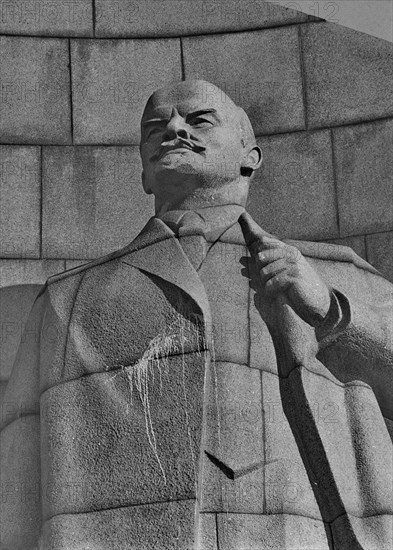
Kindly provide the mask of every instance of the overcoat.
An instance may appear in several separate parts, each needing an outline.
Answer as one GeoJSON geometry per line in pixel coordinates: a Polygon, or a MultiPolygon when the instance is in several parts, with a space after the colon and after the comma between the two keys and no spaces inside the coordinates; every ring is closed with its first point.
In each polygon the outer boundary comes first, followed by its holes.
{"type": "Polygon", "coordinates": [[[106,257],[49,279],[33,306],[29,323],[38,330],[23,339],[6,393],[9,414],[3,415],[1,472],[7,488],[2,503],[3,549],[14,550],[209,549],[224,550],[301,549],[392,549],[392,441],[389,435],[392,417],[392,286],[349,248],[312,242],[290,242],[304,255],[331,289],[332,304],[325,322],[315,329],[300,319],[284,300],[270,300],[264,295],[238,223],[209,237],[208,254],[197,271],[167,224],[153,217],[130,245],[106,257]]]}

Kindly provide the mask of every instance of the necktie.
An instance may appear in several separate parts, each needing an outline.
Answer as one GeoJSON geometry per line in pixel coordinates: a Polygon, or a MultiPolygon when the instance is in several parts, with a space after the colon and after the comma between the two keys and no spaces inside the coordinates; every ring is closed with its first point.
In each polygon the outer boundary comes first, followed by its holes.
{"type": "Polygon", "coordinates": [[[174,230],[185,253],[187,254],[188,258],[196,270],[198,270],[206,256],[207,250],[207,244],[204,233],[204,229],[205,223],[201,216],[192,211],[186,211],[178,221],[176,225],[171,221],[165,219],[165,215],[162,219],[174,230]]]}

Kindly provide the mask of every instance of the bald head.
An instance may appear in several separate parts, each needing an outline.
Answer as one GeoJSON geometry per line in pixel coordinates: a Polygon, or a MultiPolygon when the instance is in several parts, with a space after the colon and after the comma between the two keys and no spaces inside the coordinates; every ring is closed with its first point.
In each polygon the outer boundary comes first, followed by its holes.
{"type": "Polygon", "coordinates": [[[233,120],[237,120],[245,143],[254,145],[256,143],[255,136],[249,117],[243,109],[235,104],[231,98],[215,85],[203,80],[186,80],[173,85],[161,88],[154,92],[149,98],[146,104],[141,123],[142,124],[151,109],[157,109],[162,108],[166,105],[181,104],[185,98],[192,96],[198,105],[208,104],[218,105],[222,110],[226,111],[233,120]]]}
{"type": "Polygon", "coordinates": [[[256,143],[251,124],[244,110],[239,107],[221,90],[214,85],[202,80],[189,80],[159,89],[151,95],[146,105],[141,122],[141,142],[140,147],[143,166],[143,182],[146,193],[153,193],[160,203],[165,200],[172,202],[178,199],[191,196],[208,197],[208,189],[219,189],[230,184],[238,189],[247,187],[249,177],[260,166],[261,152],[256,143]]]}

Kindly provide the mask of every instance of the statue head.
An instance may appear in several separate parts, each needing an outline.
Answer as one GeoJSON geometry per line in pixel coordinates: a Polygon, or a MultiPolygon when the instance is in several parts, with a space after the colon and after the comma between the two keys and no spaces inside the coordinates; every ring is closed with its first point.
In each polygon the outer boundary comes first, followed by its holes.
{"type": "Polygon", "coordinates": [[[261,150],[256,144],[254,133],[250,122],[244,110],[239,107],[223,92],[214,85],[204,81],[196,81],[184,81],[172,86],[160,89],[151,95],[146,105],[141,122],[141,141],[140,148],[143,167],[142,180],[145,191],[154,194],[156,203],[156,213],[176,208],[190,208],[226,204],[246,204],[250,180],[255,170],[260,166],[262,158],[261,150]]]}

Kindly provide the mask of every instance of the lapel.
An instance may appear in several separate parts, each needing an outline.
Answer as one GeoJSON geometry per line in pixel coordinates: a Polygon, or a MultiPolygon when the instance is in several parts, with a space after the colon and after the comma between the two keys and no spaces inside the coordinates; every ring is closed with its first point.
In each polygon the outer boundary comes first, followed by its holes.
{"type": "Polygon", "coordinates": [[[127,253],[120,259],[123,263],[156,276],[180,288],[196,302],[203,314],[207,335],[211,335],[211,313],[206,291],[196,271],[170,228],[158,218],[152,217],[141,232],[127,248],[127,253]]]}

